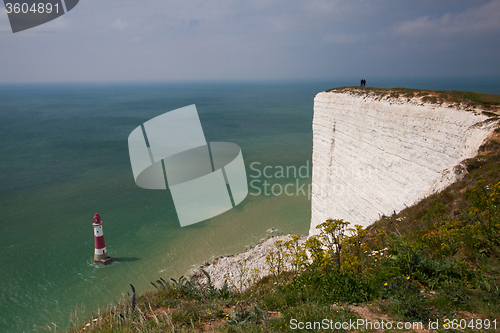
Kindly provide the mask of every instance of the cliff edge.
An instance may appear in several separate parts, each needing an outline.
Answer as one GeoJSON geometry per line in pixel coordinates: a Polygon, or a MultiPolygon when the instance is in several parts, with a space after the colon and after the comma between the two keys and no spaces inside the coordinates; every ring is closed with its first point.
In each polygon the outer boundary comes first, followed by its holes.
{"type": "Polygon", "coordinates": [[[406,90],[405,96],[386,89],[369,90],[341,88],[317,94],[314,100],[313,139],[312,217],[310,235],[318,234],[316,226],[328,219],[341,219],[367,227],[382,216],[397,212],[431,194],[440,191],[461,177],[465,176],[465,170],[459,165],[463,160],[475,156],[480,146],[498,124],[487,115],[495,115],[463,101],[441,101],[438,96],[422,94],[412,90],[406,90]]]}

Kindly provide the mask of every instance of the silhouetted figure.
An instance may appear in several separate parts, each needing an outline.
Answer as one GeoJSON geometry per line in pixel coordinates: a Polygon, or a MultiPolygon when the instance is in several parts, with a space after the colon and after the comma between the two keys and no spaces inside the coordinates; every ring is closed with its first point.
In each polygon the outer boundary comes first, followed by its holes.
{"type": "Polygon", "coordinates": [[[361,79],[360,83],[360,87],[363,87],[364,79],[361,79]]]}
{"type": "Polygon", "coordinates": [[[363,79],[361,81],[361,86],[364,86],[362,87],[366,86],[366,81],[367,80],[363,79]]]}

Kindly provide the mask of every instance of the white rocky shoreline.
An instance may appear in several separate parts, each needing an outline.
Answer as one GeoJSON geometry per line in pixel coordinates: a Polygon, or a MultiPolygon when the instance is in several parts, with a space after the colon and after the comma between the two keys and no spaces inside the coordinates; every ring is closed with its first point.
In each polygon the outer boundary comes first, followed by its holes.
{"type": "MultiPolygon", "coordinates": [[[[206,276],[200,271],[203,270],[209,274],[213,286],[219,289],[223,287],[224,283],[241,291],[249,287],[250,281],[255,281],[270,274],[266,258],[270,251],[276,251],[275,242],[279,240],[287,241],[291,239],[292,235],[278,235],[270,236],[261,242],[241,253],[233,255],[219,256],[205,262],[201,265],[191,271],[189,275],[196,277],[198,282],[202,284],[208,284],[206,276]]],[[[302,243],[308,236],[306,235],[301,237],[302,243]]]]}

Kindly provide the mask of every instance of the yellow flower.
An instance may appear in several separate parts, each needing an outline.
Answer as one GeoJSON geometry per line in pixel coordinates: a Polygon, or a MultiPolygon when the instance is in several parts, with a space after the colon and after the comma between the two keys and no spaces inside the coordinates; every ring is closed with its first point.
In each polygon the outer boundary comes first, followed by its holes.
{"type": "Polygon", "coordinates": [[[385,283],[384,282],[384,286],[387,286],[389,284],[385,283]]]}
{"type": "Polygon", "coordinates": [[[443,327],[447,328],[449,325],[447,324],[443,324],[443,327]]]}
{"type": "Polygon", "coordinates": [[[410,278],[410,276],[408,276],[407,279],[408,281],[410,278]]]}

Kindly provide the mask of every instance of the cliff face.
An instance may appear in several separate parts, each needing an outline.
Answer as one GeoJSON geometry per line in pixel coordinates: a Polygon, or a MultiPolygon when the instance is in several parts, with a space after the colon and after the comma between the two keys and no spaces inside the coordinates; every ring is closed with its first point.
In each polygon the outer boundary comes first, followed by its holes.
{"type": "Polygon", "coordinates": [[[479,147],[494,128],[492,123],[485,123],[486,116],[444,105],[425,104],[415,97],[411,100],[358,95],[348,92],[323,92],[316,96],[314,102],[313,139],[312,217],[310,235],[317,234],[316,226],[330,218],[334,219],[341,218],[354,224],[368,226],[383,215],[389,215],[415,203],[426,196],[443,189],[463,175],[459,165],[462,160],[475,156],[479,147]]]}

